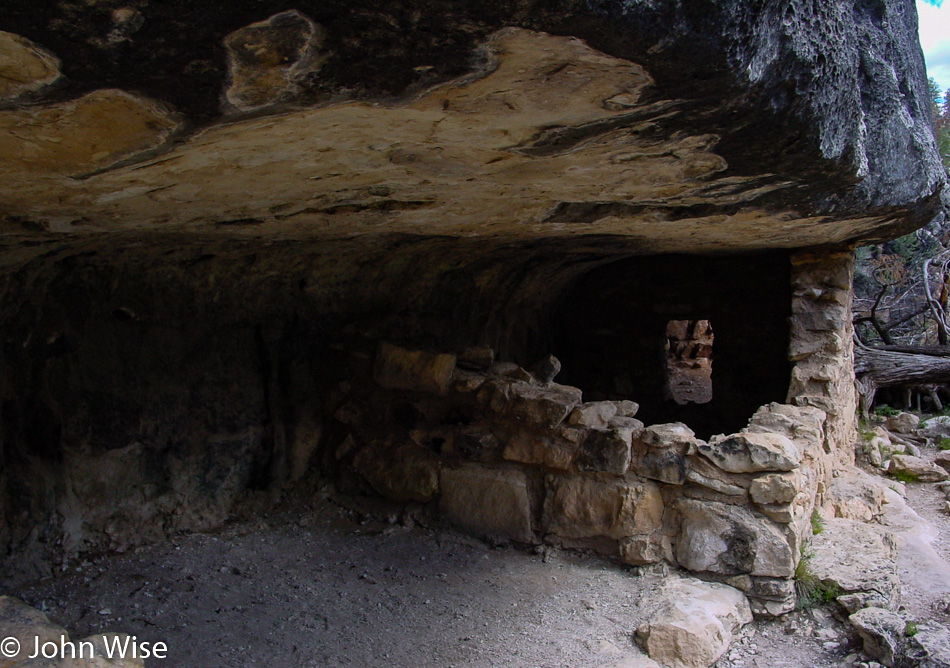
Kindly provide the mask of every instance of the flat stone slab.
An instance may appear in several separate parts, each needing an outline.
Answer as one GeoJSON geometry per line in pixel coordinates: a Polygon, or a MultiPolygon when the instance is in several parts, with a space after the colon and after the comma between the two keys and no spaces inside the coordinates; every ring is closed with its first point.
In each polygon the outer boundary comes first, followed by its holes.
{"type": "Polygon", "coordinates": [[[897,541],[893,534],[876,525],[846,519],[834,518],[826,520],[823,532],[813,537],[808,548],[812,554],[808,566],[815,577],[824,585],[838,587],[843,596],[856,595],[845,599],[846,608],[853,612],[863,607],[874,606],[894,610],[900,602],[900,582],[897,572],[897,541]]]}

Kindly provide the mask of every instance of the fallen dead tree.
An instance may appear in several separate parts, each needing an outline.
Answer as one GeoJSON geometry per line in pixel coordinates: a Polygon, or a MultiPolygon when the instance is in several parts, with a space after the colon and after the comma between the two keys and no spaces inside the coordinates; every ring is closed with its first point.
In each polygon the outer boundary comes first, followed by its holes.
{"type": "MultiPolygon", "coordinates": [[[[950,383],[950,346],[890,346],[870,347],[856,340],[854,349],[856,381],[862,415],[867,416],[879,389],[887,387],[910,387],[931,384],[950,383]]],[[[928,392],[938,409],[942,406],[935,387],[930,387],[928,392]]]]}

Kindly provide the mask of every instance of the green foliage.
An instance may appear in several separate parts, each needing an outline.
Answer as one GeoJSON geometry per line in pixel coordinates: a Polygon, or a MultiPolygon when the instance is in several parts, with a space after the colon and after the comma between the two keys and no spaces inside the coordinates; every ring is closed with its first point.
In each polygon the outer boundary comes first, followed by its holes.
{"type": "Polygon", "coordinates": [[[813,511],[810,519],[812,531],[814,535],[821,534],[824,530],[825,526],[822,518],[820,514],[817,509],[813,511]]]}
{"type": "Polygon", "coordinates": [[[889,417],[898,415],[900,411],[885,404],[880,404],[882,405],[875,406],[873,410],[874,414],[881,417],[889,417]]]}
{"type": "Polygon", "coordinates": [[[888,471],[892,476],[900,482],[904,483],[917,482],[918,478],[914,475],[908,472],[904,471],[888,471]]]}
{"type": "Polygon", "coordinates": [[[911,637],[915,636],[919,632],[917,623],[909,619],[905,624],[904,636],[911,637]]]}
{"type": "Polygon", "coordinates": [[[950,450],[950,437],[940,437],[938,441],[937,440],[937,445],[938,449],[943,450],[950,450]]]}
{"type": "Polygon", "coordinates": [[[837,584],[823,582],[815,575],[811,568],[811,560],[814,555],[803,547],[799,561],[795,571],[795,588],[798,599],[796,605],[797,610],[805,610],[833,603],[840,596],[844,593],[837,584]]]}

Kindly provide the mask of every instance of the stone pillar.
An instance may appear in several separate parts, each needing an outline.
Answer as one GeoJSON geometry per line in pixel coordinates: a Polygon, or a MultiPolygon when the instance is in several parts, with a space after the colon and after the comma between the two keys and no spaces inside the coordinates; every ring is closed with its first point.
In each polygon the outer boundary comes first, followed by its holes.
{"type": "Polygon", "coordinates": [[[856,397],[853,361],[852,286],[854,258],[850,250],[832,249],[803,251],[792,253],[792,310],[789,358],[794,363],[787,402],[799,406],[813,406],[825,412],[825,451],[832,456],[836,466],[854,464],[854,443],[856,439],[856,397]]]}

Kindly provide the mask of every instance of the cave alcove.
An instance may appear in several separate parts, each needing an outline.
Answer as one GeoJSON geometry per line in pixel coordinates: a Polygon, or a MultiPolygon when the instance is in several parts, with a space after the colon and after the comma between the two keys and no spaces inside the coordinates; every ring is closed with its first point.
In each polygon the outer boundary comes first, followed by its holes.
{"type": "Polygon", "coordinates": [[[790,370],[788,319],[791,315],[790,268],[787,252],[772,252],[759,254],[719,256],[664,255],[627,258],[589,271],[567,288],[553,311],[552,350],[564,366],[559,382],[582,388],[586,400],[629,399],[641,404],[637,418],[648,424],[677,421],[686,423],[702,438],[740,430],[760,405],[786,400],[790,370]],[[667,364],[667,328],[672,321],[709,321],[716,337],[712,349],[712,397],[710,401],[678,403],[670,394],[667,364]]]}

